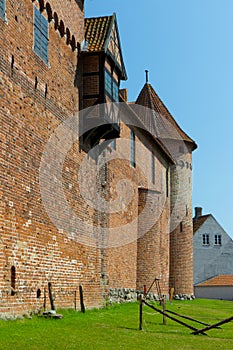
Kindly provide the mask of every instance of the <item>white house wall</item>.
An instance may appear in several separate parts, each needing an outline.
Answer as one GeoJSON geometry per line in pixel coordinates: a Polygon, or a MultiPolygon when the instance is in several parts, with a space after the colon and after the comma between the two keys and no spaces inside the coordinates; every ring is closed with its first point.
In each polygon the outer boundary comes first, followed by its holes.
{"type": "Polygon", "coordinates": [[[214,299],[227,300],[233,300],[233,286],[195,286],[194,289],[195,297],[198,298],[214,299]]]}
{"type": "Polygon", "coordinates": [[[233,241],[229,236],[217,222],[212,215],[201,225],[201,226],[195,233],[193,238],[194,250],[194,285],[202,282],[212,277],[223,274],[233,274],[233,241]],[[209,234],[210,245],[202,245],[202,238],[203,234],[209,234]],[[215,235],[221,235],[222,243],[221,245],[215,245],[215,235]]]}

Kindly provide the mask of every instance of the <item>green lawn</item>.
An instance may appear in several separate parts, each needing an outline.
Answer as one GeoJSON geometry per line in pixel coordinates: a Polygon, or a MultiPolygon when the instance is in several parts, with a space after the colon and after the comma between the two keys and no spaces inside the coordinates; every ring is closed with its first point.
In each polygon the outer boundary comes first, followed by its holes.
{"type": "MultiPolygon", "coordinates": [[[[132,350],[145,350],[159,349],[168,350],[193,349],[197,350],[204,349],[226,349],[230,350],[233,349],[233,322],[224,325],[219,329],[213,329],[208,332],[208,336],[200,335],[195,336],[191,334],[191,330],[180,325],[171,320],[167,320],[167,326],[162,325],[162,316],[146,306],[143,306],[143,331],[138,331],[139,319],[139,306],[137,302],[132,304],[116,305],[105,309],[88,311],[84,314],[70,310],[59,310],[65,316],[60,320],[50,319],[34,316],[31,320],[27,319],[14,321],[0,321],[0,349],[7,349],[11,350],[18,349],[43,349],[56,350],[60,349],[111,350],[119,349],[132,350]]],[[[200,299],[191,301],[174,301],[172,305],[167,302],[167,308],[173,311],[190,316],[204,322],[213,324],[223,319],[233,315],[233,302],[227,301],[205,300],[200,299]]],[[[199,329],[203,326],[187,321],[199,329]]],[[[158,303],[154,305],[158,308],[158,303]]]]}

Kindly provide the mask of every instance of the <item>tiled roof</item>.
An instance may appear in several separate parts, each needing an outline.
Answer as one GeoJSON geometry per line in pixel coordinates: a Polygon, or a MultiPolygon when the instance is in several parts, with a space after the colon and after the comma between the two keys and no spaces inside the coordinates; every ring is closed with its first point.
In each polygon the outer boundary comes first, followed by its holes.
{"type": "Polygon", "coordinates": [[[176,139],[180,138],[180,140],[186,141],[193,144],[193,150],[197,148],[197,146],[193,140],[182,130],[168,110],[162,101],[156,93],[150,83],[146,83],[140,93],[135,103],[151,109],[156,112],[154,116],[155,120],[155,127],[160,135],[168,132],[171,138],[175,138],[176,139]],[[169,128],[169,132],[168,131],[169,128]]]}
{"type": "Polygon", "coordinates": [[[208,214],[206,215],[200,216],[197,220],[193,219],[193,233],[195,233],[204,223],[211,215],[212,214],[208,214]]]}
{"type": "Polygon", "coordinates": [[[116,31],[118,39],[118,47],[120,56],[121,57],[114,61],[121,73],[121,80],[127,80],[127,75],[122,54],[121,46],[120,41],[117,23],[115,12],[112,16],[107,16],[91,18],[85,18],[85,40],[84,47],[82,48],[84,52],[90,53],[95,52],[106,52],[113,60],[116,59],[111,51],[112,50],[108,50],[108,46],[111,35],[113,28],[116,31]]]}
{"type": "Polygon", "coordinates": [[[86,18],[85,21],[85,39],[88,44],[87,47],[86,51],[90,52],[103,51],[104,49],[104,45],[106,41],[110,28],[111,21],[113,20],[113,16],[103,16],[105,17],[90,18],[86,18]]]}
{"type": "Polygon", "coordinates": [[[196,285],[197,286],[233,286],[233,275],[218,275],[203,282],[196,285]]]}

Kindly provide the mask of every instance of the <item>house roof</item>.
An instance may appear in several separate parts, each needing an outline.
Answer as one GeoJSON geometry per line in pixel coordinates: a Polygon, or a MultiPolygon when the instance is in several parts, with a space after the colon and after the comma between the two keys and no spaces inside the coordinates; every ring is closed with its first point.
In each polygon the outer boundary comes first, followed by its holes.
{"type": "Polygon", "coordinates": [[[158,135],[165,135],[169,138],[178,139],[191,143],[194,151],[197,147],[196,143],[183,131],[175,120],[153,88],[150,83],[146,83],[142,89],[135,103],[148,108],[154,111],[154,126],[157,131],[158,135]]]}
{"type": "Polygon", "coordinates": [[[115,60],[115,62],[121,72],[121,79],[126,81],[127,77],[126,70],[124,65],[121,47],[119,34],[116,17],[115,13],[110,16],[106,16],[90,18],[85,18],[85,45],[84,43],[85,48],[85,52],[93,53],[94,52],[104,52],[114,59],[114,58],[108,50],[108,46],[109,44],[110,38],[113,28],[116,30],[119,46],[119,50],[121,58],[121,64],[115,60]]]}
{"type": "Polygon", "coordinates": [[[87,18],[85,20],[85,39],[88,43],[87,51],[90,52],[103,51],[109,30],[110,25],[112,20],[112,16],[103,16],[105,17],[87,18]]]}
{"type": "Polygon", "coordinates": [[[204,223],[210,216],[211,218],[211,214],[206,214],[208,215],[204,215],[197,218],[199,219],[195,219],[194,217],[193,222],[193,233],[195,233],[204,223]]]}
{"type": "Polygon", "coordinates": [[[196,285],[197,286],[233,286],[233,275],[218,275],[196,285]]]}

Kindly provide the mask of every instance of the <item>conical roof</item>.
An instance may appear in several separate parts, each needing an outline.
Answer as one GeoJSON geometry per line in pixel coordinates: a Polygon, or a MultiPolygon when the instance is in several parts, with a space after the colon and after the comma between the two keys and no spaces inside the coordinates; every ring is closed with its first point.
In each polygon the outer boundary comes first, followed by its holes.
{"type": "Polygon", "coordinates": [[[152,111],[153,119],[153,125],[154,131],[157,136],[162,136],[162,138],[166,138],[166,133],[168,138],[173,138],[177,139],[177,136],[183,141],[187,142],[192,144],[193,150],[197,148],[196,143],[183,131],[175,120],[153,88],[150,83],[146,83],[142,89],[135,103],[148,108],[152,111]]]}

